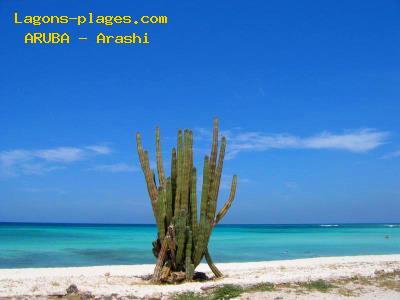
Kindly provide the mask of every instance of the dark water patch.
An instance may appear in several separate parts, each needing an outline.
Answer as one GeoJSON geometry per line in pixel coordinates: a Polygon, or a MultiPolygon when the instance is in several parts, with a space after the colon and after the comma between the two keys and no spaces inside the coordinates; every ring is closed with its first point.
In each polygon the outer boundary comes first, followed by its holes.
{"type": "Polygon", "coordinates": [[[46,252],[26,251],[17,250],[10,252],[12,251],[2,252],[6,254],[0,257],[0,268],[15,268],[38,267],[49,267],[57,265],[60,261],[60,257],[59,253],[55,252],[46,252]]]}
{"type": "Polygon", "coordinates": [[[156,260],[152,254],[150,246],[149,249],[144,250],[144,249],[129,248],[113,249],[108,248],[102,249],[95,248],[79,249],[64,249],[63,251],[73,256],[79,257],[80,260],[86,261],[90,263],[94,262],[98,264],[120,264],[124,263],[128,264],[137,263],[152,263],[156,260]]]}
{"type": "Polygon", "coordinates": [[[11,239],[15,240],[16,238],[23,239],[29,239],[31,240],[36,239],[40,240],[41,239],[47,239],[51,238],[60,239],[79,239],[96,238],[97,236],[96,234],[83,232],[75,232],[66,230],[62,231],[45,230],[35,229],[20,229],[18,230],[0,230],[0,240],[11,239]]]}
{"type": "Polygon", "coordinates": [[[105,258],[109,258],[123,256],[137,256],[139,257],[148,255],[151,250],[150,246],[149,249],[145,250],[133,248],[113,249],[100,249],[96,248],[82,249],[72,249],[68,248],[63,250],[74,254],[81,255],[86,257],[105,258]]]}
{"type": "Polygon", "coordinates": [[[64,249],[61,251],[42,251],[38,252],[34,251],[2,251],[3,256],[0,257],[0,268],[19,268],[42,267],[54,267],[77,266],[113,265],[120,264],[131,264],[154,263],[155,259],[150,250],[147,251],[134,249],[123,249],[119,250],[107,249],[64,249]]]}

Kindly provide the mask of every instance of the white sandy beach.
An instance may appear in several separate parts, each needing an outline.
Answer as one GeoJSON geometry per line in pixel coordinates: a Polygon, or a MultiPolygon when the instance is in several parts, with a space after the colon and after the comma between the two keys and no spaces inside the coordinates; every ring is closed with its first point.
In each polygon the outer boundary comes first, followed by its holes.
{"type": "MultiPolygon", "coordinates": [[[[355,276],[373,276],[379,273],[400,271],[400,254],[394,255],[379,255],[317,258],[277,261],[237,263],[222,263],[217,265],[225,275],[222,279],[173,285],[154,285],[142,278],[152,273],[154,265],[135,265],[53,268],[9,269],[0,269],[0,297],[35,296],[64,295],[67,287],[72,284],[76,284],[79,290],[83,292],[89,292],[95,296],[117,295],[121,297],[126,296],[162,298],[167,298],[172,294],[185,291],[200,292],[216,285],[229,284],[235,284],[243,286],[266,282],[279,283],[301,282],[320,279],[329,280],[348,278],[355,276]]],[[[400,292],[388,291],[384,299],[400,299],[400,292]]],[[[261,293],[250,296],[242,295],[243,299],[257,298],[262,299],[270,299],[261,293]]],[[[212,276],[206,264],[201,264],[197,270],[205,272],[210,276],[212,276]]],[[[326,294],[327,299],[343,299],[342,297],[336,298],[330,298],[326,294]]],[[[383,295],[379,293],[378,298],[383,295]]]]}

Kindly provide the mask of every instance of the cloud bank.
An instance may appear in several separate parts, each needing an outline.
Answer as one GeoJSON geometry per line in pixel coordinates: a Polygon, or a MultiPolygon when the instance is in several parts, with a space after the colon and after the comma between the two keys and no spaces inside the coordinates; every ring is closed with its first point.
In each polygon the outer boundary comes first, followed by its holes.
{"type": "MultiPolygon", "coordinates": [[[[302,137],[289,134],[267,134],[259,132],[249,132],[223,131],[222,134],[226,136],[229,144],[228,146],[227,159],[232,159],[242,152],[266,151],[272,149],[314,149],[341,150],[356,153],[361,153],[370,151],[386,143],[389,136],[388,132],[379,131],[374,129],[362,129],[347,131],[341,134],[328,132],[323,132],[307,137],[302,137]]],[[[205,130],[201,128],[200,134],[205,136],[205,130]]]]}
{"type": "Polygon", "coordinates": [[[89,169],[89,170],[94,171],[100,171],[114,173],[134,172],[138,170],[136,167],[125,163],[115,163],[117,164],[113,164],[99,165],[89,169]]]}
{"type": "Polygon", "coordinates": [[[43,174],[58,169],[63,168],[67,164],[87,159],[96,155],[103,155],[111,153],[111,149],[108,146],[94,145],[82,147],[60,147],[47,149],[31,150],[27,150],[19,149],[0,152],[0,174],[4,176],[33,175],[31,174],[43,174]]]}

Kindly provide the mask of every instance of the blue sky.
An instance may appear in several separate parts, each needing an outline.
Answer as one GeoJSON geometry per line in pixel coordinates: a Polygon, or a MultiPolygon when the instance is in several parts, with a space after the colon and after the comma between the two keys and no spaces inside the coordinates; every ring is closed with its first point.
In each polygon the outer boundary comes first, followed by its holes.
{"type": "Polygon", "coordinates": [[[200,169],[203,156],[210,145],[209,134],[213,117],[219,116],[221,127],[228,139],[228,159],[225,165],[220,203],[224,202],[230,177],[237,172],[239,179],[237,197],[224,223],[320,223],[343,222],[400,222],[400,51],[400,1],[179,1],[26,1],[6,1],[0,3],[0,105],[0,221],[142,223],[153,223],[153,218],[135,147],[134,133],[139,130],[154,159],[154,128],[161,126],[165,161],[169,159],[177,128],[194,128],[197,165],[200,169]],[[68,14],[75,15],[91,11],[99,15],[168,15],[169,25],[126,27],[122,26],[40,27],[19,26],[12,23],[15,10],[22,15],[68,14]],[[99,46],[89,42],[62,46],[27,46],[22,43],[25,32],[40,31],[69,31],[73,37],[83,33],[92,39],[99,32],[124,34],[148,32],[153,42],[145,46],[99,46]]]}

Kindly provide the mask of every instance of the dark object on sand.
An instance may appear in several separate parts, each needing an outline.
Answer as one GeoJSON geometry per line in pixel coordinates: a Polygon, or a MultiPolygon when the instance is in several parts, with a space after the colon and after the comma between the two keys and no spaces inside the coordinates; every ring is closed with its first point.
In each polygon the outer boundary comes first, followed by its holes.
{"type": "Polygon", "coordinates": [[[79,291],[76,285],[75,284],[71,284],[66,290],[67,294],[78,294],[79,291]]]}

